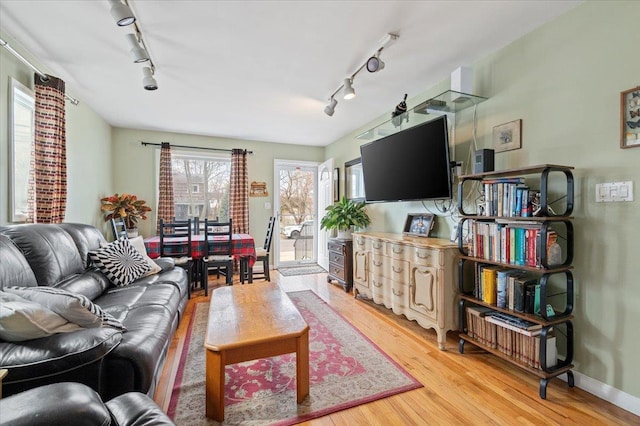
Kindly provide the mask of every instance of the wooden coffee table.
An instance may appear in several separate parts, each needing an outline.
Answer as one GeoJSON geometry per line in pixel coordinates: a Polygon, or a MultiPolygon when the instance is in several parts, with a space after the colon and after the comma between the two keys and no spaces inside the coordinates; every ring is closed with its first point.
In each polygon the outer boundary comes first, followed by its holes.
{"type": "Polygon", "coordinates": [[[274,283],[224,287],[217,289],[212,293],[205,341],[206,357],[206,416],[220,422],[224,420],[224,402],[225,366],[241,362],[295,352],[297,365],[296,375],[297,391],[297,402],[301,403],[309,393],[309,357],[308,326],[287,295],[274,283]]]}

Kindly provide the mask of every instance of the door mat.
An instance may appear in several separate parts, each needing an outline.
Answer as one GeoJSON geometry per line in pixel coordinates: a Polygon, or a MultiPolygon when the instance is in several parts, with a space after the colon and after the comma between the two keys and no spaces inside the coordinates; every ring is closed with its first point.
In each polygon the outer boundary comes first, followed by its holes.
{"type": "Polygon", "coordinates": [[[286,276],[291,276],[313,274],[324,273],[327,271],[319,265],[308,265],[306,266],[293,267],[285,268],[279,268],[278,271],[281,275],[286,276]]]}

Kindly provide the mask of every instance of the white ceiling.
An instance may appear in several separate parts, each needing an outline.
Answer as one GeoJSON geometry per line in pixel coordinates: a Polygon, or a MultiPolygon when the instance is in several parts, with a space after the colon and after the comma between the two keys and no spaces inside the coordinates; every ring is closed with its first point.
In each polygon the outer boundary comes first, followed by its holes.
{"type": "Polygon", "coordinates": [[[327,145],[379,116],[391,112],[406,92],[410,98],[447,79],[456,67],[468,66],[575,6],[579,1],[224,1],[195,0],[129,0],[156,68],[159,90],[147,91],[142,88],[142,65],[131,62],[125,35],[130,29],[117,27],[110,14],[108,0],[0,0],[0,26],[16,43],[66,82],[67,92],[89,106],[113,126],[253,140],[321,146],[327,145]],[[333,118],[323,113],[328,98],[379,46],[380,40],[389,32],[397,33],[400,38],[383,52],[386,69],[373,75],[363,70],[354,80],[357,97],[347,102],[340,97],[333,118]]]}

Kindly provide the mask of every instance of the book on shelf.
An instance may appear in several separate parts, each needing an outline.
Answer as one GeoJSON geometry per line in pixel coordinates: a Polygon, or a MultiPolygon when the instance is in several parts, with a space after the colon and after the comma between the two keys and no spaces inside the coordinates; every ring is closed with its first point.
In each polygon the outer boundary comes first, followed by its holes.
{"type": "Polygon", "coordinates": [[[542,326],[534,323],[530,323],[530,325],[524,325],[521,323],[519,321],[524,321],[515,317],[511,317],[518,321],[512,320],[506,320],[500,317],[495,314],[490,314],[485,317],[486,320],[506,329],[525,335],[530,336],[535,336],[541,333],[542,326]]]}

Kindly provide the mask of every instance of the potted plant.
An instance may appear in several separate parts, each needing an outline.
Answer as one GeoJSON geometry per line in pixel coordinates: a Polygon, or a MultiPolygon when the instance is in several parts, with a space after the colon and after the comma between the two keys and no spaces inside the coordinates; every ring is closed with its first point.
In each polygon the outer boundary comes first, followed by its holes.
{"type": "Polygon", "coordinates": [[[327,207],[325,215],[321,220],[321,229],[334,230],[338,230],[338,238],[349,238],[353,227],[364,228],[370,224],[370,219],[365,210],[366,203],[348,200],[344,195],[341,200],[327,207]]]}
{"type": "Polygon", "coordinates": [[[135,195],[126,193],[120,194],[116,193],[115,195],[105,197],[101,199],[102,204],[101,211],[105,212],[105,222],[115,218],[123,218],[125,222],[129,236],[134,237],[138,234],[137,226],[138,220],[147,220],[146,213],[151,211],[151,208],[145,205],[147,201],[139,199],[135,195]]]}

